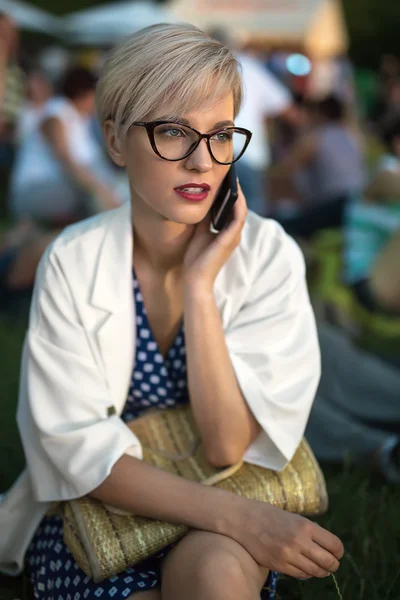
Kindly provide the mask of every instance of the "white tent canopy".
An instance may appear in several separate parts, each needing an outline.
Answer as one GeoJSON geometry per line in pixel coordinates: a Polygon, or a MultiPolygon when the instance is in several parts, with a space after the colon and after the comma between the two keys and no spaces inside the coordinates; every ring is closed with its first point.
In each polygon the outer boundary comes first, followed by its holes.
{"type": "Polygon", "coordinates": [[[167,6],[171,13],[183,21],[188,21],[206,30],[215,27],[221,27],[239,36],[276,44],[300,44],[307,52],[316,57],[329,56],[345,52],[348,46],[348,38],[340,1],[336,0],[171,0],[167,6]]]}
{"type": "Polygon", "coordinates": [[[69,41],[89,45],[105,45],[112,44],[124,37],[144,27],[161,22],[170,22],[176,20],[153,1],[131,1],[101,6],[67,15],[63,20],[63,33],[69,41]]]}
{"type": "Polygon", "coordinates": [[[0,0],[0,12],[3,12],[11,17],[21,29],[33,30],[50,34],[57,34],[60,21],[57,17],[53,16],[48,13],[29,4],[18,0],[0,0]]]}

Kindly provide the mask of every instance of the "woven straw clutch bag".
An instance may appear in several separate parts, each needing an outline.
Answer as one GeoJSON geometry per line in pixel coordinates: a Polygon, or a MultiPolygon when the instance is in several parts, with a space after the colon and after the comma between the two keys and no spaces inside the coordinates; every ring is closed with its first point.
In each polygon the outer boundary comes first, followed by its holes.
{"type": "MultiPolygon", "coordinates": [[[[248,498],[266,502],[291,512],[312,516],[326,512],[328,501],[324,478],[316,460],[306,441],[302,441],[293,459],[281,473],[244,463],[240,463],[226,469],[214,468],[207,463],[196,427],[190,409],[183,407],[148,414],[130,423],[131,428],[142,444],[144,460],[162,469],[204,484],[216,486],[248,498]]],[[[186,527],[124,513],[86,496],[63,504],[62,509],[64,521],[64,538],[76,561],[88,576],[99,582],[154,554],[183,537],[187,531],[186,527]]]]}

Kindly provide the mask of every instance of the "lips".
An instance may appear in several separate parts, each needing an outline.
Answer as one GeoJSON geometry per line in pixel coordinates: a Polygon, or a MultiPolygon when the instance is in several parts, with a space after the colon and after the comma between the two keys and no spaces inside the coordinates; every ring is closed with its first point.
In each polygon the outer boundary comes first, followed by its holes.
{"type": "Polygon", "coordinates": [[[204,183],[200,184],[194,183],[188,183],[181,186],[178,186],[174,188],[176,191],[180,191],[194,193],[198,193],[208,191],[206,192],[210,191],[210,187],[208,184],[204,183]]]}
{"type": "Polygon", "coordinates": [[[208,195],[211,188],[208,184],[204,183],[199,184],[195,183],[188,183],[183,185],[175,187],[174,189],[178,195],[182,198],[186,200],[197,202],[201,201],[206,199],[208,195]]]}

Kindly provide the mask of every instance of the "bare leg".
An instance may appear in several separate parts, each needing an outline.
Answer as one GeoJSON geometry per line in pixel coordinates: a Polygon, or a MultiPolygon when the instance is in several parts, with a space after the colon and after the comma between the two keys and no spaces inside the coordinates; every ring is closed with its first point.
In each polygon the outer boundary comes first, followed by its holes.
{"type": "Polygon", "coordinates": [[[245,549],[232,539],[225,536],[203,531],[192,531],[169,553],[164,562],[162,574],[162,600],[219,600],[231,600],[236,597],[242,600],[259,600],[261,590],[267,578],[268,570],[259,566],[245,549]]]}

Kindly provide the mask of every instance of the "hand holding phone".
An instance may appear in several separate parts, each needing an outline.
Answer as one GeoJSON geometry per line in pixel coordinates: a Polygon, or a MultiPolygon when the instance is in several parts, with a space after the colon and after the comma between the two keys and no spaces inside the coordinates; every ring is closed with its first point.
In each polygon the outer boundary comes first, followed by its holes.
{"type": "Polygon", "coordinates": [[[192,238],[185,254],[184,262],[185,272],[185,290],[196,290],[195,297],[202,297],[197,291],[212,293],[214,282],[220,270],[240,242],[242,229],[245,223],[247,212],[246,202],[238,184],[234,170],[230,170],[222,184],[209,214],[196,227],[192,238]]]}

